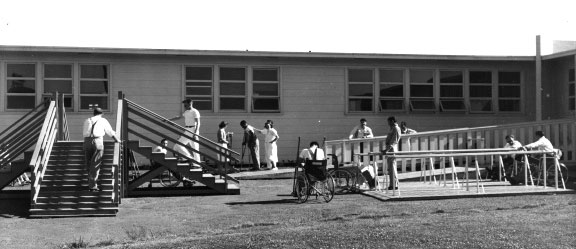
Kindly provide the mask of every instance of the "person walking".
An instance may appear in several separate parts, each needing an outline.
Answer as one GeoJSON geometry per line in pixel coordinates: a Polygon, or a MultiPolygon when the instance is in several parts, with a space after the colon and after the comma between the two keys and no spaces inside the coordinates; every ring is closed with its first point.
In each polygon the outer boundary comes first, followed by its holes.
{"type": "Polygon", "coordinates": [[[248,146],[250,152],[253,165],[252,171],[253,170],[255,171],[260,170],[259,146],[259,141],[255,133],[255,129],[244,120],[243,119],[240,123],[241,126],[244,130],[244,135],[242,145],[244,146],[248,146]]]}
{"type": "Polygon", "coordinates": [[[92,192],[96,192],[100,191],[97,182],[102,162],[102,158],[104,151],[104,145],[103,140],[104,135],[107,135],[113,138],[116,143],[120,143],[120,139],[116,135],[110,124],[106,119],[102,117],[103,113],[102,108],[94,108],[93,112],[93,116],[85,120],[83,126],[83,132],[84,142],[83,146],[85,157],[85,164],[88,170],[88,174],[89,190],[92,192]]]}
{"type": "MultiPolygon", "coordinates": [[[[385,148],[385,154],[398,151],[398,145],[401,135],[401,131],[394,116],[390,116],[388,119],[388,123],[390,130],[387,135],[385,143],[386,147],[385,148]]],[[[386,156],[387,160],[388,172],[390,181],[389,190],[398,189],[398,186],[396,186],[396,179],[395,170],[397,166],[396,158],[392,156],[386,156]]]]}
{"type": "Polygon", "coordinates": [[[172,121],[178,120],[184,118],[185,120],[185,134],[190,137],[195,138],[191,139],[185,136],[180,136],[178,141],[186,146],[190,146],[193,148],[193,158],[192,156],[188,149],[180,144],[176,143],[173,148],[178,152],[185,156],[189,161],[191,165],[199,167],[197,166],[200,161],[199,148],[199,144],[193,140],[199,139],[194,135],[199,135],[200,126],[200,114],[198,110],[193,107],[193,102],[191,99],[187,99],[181,102],[184,104],[185,111],[181,115],[168,119],[172,121]],[[190,162],[191,157],[194,159],[190,162]]]}
{"type": "Polygon", "coordinates": [[[226,157],[221,154],[226,152],[225,148],[228,148],[228,144],[229,144],[227,133],[225,129],[227,128],[228,122],[222,121],[219,125],[219,129],[217,135],[217,139],[219,146],[218,150],[221,152],[217,156],[218,160],[221,162],[226,162],[228,161],[227,157],[226,157]]]}
{"type": "Polygon", "coordinates": [[[277,149],[277,145],[276,143],[279,138],[278,132],[274,127],[272,120],[267,120],[265,124],[265,129],[261,130],[256,130],[260,133],[265,135],[265,155],[267,163],[267,168],[271,170],[278,170],[277,165],[278,160],[277,149]]]}

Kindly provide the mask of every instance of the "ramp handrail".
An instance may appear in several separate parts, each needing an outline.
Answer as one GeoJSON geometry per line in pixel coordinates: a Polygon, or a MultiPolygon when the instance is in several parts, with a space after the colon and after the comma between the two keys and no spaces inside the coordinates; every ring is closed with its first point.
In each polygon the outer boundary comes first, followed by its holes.
{"type": "Polygon", "coordinates": [[[51,101],[47,111],[46,116],[39,135],[33,155],[29,164],[32,170],[33,182],[31,189],[32,190],[31,197],[32,204],[35,204],[41,187],[41,183],[47,167],[48,162],[58,131],[57,110],[55,101],[51,101]]]}
{"type": "MultiPolygon", "coordinates": [[[[120,203],[124,193],[122,187],[121,176],[125,174],[122,170],[123,160],[123,154],[122,152],[124,147],[122,143],[126,141],[121,141],[121,143],[114,143],[114,151],[112,167],[112,175],[113,173],[112,182],[113,189],[112,194],[112,203],[120,203]]],[[[122,128],[123,121],[122,117],[125,110],[122,99],[119,99],[118,101],[115,132],[118,138],[122,139],[123,131],[123,126],[122,128]]]]}

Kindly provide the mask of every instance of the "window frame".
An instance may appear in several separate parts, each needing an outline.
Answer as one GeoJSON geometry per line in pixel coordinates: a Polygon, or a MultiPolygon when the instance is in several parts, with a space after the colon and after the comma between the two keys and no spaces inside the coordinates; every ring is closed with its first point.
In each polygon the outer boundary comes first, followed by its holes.
{"type": "Polygon", "coordinates": [[[496,112],[495,103],[495,99],[497,96],[495,93],[496,88],[495,84],[496,80],[495,79],[496,75],[493,70],[487,69],[467,69],[468,85],[468,94],[469,112],[473,114],[487,114],[496,112]],[[472,78],[470,74],[474,72],[486,72],[490,73],[490,82],[476,82],[472,83],[472,78]],[[473,91],[473,87],[490,87],[490,96],[475,97],[471,96],[473,91]],[[490,111],[475,110],[472,101],[490,101],[490,111]]]}
{"type": "Polygon", "coordinates": [[[46,81],[57,80],[66,80],[70,81],[71,87],[71,91],[72,92],[68,93],[58,92],[64,96],[64,100],[69,99],[72,106],[66,106],[66,111],[74,111],[76,106],[75,101],[75,82],[74,78],[75,74],[75,70],[74,63],[62,62],[43,62],[42,64],[41,73],[42,71],[40,86],[41,84],[42,90],[41,88],[42,101],[47,98],[51,98],[53,95],[53,93],[45,92],[46,86],[46,81]],[[65,65],[70,66],[70,78],[52,78],[46,77],[46,65],[65,65]]]}
{"type": "Polygon", "coordinates": [[[407,77],[405,68],[377,68],[377,87],[376,85],[377,90],[375,94],[378,96],[377,98],[378,112],[405,112],[407,108],[406,107],[406,81],[407,77]],[[402,86],[402,97],[392,96],[382,96],[381,92],[383,86],[402,86]],[[391,81],[383,80],[382,71],[400,71],[402,75],[401,81],[391,81]],[[399,109],[385,109],[382,104],[383,101],[400,101],[402,107],[399,109]]]}
{"type": "Polygon", "coordinates": [[[568,71],[568,79],[567,77],[568,87],[567,91],[568,95],[568,111],[572,111],[572,112],[576,111],[576,79],[575,81],[576,75],[575,68],[569,68],[568,71]]]}
{"type": "Polygon", "coordinates": [[[7,111],[26,111],[32,109],[38,105],[38,100],[37,96],[40,91],[38,87],[39,75],[39,69],[38,62],[29,62],[21,61],[23,62],[17,61],[12,62],[8,61],[2,65],[3,73],[4,71],[5,78],[2,83],[5,90],[4,95],[4,109],[7,111]],[[9,93],[8,82],[11,80],[18,80],[30,80],[34,81],[34,93],[9,93]],[[9,65],[34,65],[34,77],[10,77],[8,74],[8,69],[9,65]],[[10,97],[20,97],[18,96],[25,97],[34,97],[34,105],[30,108],[9,108],[9,101],[10,97]]]}
{"type": "MultiPolygon", "coordinates": [[[[207,101],[199,98],[205,98],[210,97],[211,106],[210,110],[199,110],[203,112],[211,112],[211,113],[215,112],[215,93],[216,89],[215,84],[216,71],[214,65],[183,65],[183,77],[184,81],[183,90],[184,99],[191,98],[195,103],[199,101],[200,102],[205,102],[207,101]],[[188,87],[187,82],[211,82],[210,91],[210,95],[194,95],[188,94],[188,87]],[[211,72],[211,80],[197,79],[187,79],[187,68],[210,68],[211,72]]],[[[206,88],[208,87],[198,86],[200,88],[206,88]]]]}
{"type": "Polygon", "coordinates": [[[251,89],[250,96],[251,102],[250,108],[252,113],[281,113],[280,90],[280,71],[279,67],[278,67],[254,66],[250,68],[251,75],[250,73],[250,81],[251,89]],[[274,84],[276,87],[276,95],[256,95],[254,91],[256,84],[267,84],[269,85],[274,84]],[[276,80],[274,81],[264,80],[262,81],[254,79],[254,70],[274,70],[276,73],[276,80]],[[278,109],[256,109],[256,101],[263,99],[274,99],[277,101],[278,109]]]}
{"type": "Polygon", "coordinates": [[[87,112],[92,110],[90,103],[88,109],[82,109],[82,97],[105,97],[106,102],[107,104],[107,108],[99,107],[105,111],[111,111],[110,100],[111,83],[110,80],[112,74],[111,71],[111,67],[109,63],[103,63],[92,62],[88,63],[78,63],[78,109],[76,109],[80,112],[87,112]],[[108,92],[105,94],[86,93],[82,93],[82,81],[92,81],[96,82],[101,81],[105,81],[107,86],[108,92]],[[106,70],[107,74],[105,79],[95,78],[82,78],[82,66],[106,66],[106,70]]]}
{"type": "Polygon", "coordinates": [[[438,96],[436,92],[437,83],[438,71],[437,69],[425,68],[408,68],[408,83],[409,101],[410,111],[415,112],[438,112],[438,106],[436,100],[438,96]],[[413,81],[411,71],[428,71],[432,72],[432,83],[426,82],[417,82],[413,81]],[[412,86],[430,86],[432,89],[432,96],[424,96],[426,97],[418,96],[414,96],[412,92],[412,86]],[[423,101],[427,101],[433,104],[432,108],[418,108],[415,103],[423,101]]]}
{"type": "Polygon", "coordinates": [[[467,109],[464,92],[465,86],[464,81],[465,83],[465,71],[461,69],[439,69],[438,74],[439,96],[438,95],[439,101],[439,108],[440,112],[463,112],[467,111],[467,109]],[[461,77],[460,82],[442,82],[442,72],[459,72],[461,77]],[[442,96],[442,87],[449,87],[452,86],[456,86],[460,87],[460,96],[442,96]],[[449,108],[445,107],[445,102],[456,102],[461,104],[461,108],[449,108]]]}
{"type": "Polygon", "coordinates": [[[522,91],[524,83],[524,76],[523,71],[519,70],[497,70],[496,76],[497,80],[497,95],[495,95],[498,113],[510,113],[512,114],[523,113],[524,108],[523,107],[523,91],[522,91]],[[513,86],[518,88],[518,97],[500,97],[500,87],[511,87],[513,86]],[[501,81],[500,73],[519,73],[519,83],[501,82],[501,81]],[[500,108],[502,108],[501,101],[518,101],[518,111],[505,111],[500,108]]]}
{"type": "Polygon", "coordinates": [[[345,88],[346,96],[346,113],[374,113],[375,111],[374,100],[377,99],[375,87],[376,85],[376,78],[375,69],[366,67],[347,67],[345,76],[346,78],[346,90],[345,88]],[[350,81],[350,70],[367,70],[371,72],[371,76],[372,82],[365,81],[367,82],[358,82],[350,81]],[[350,96],[350,87],[356,85],[371,85],[371,90],[372,96],[350,96]],[[370,110],[365,110],[367,111],[362,110],[356,111],[358,110],[351,110],[351,104],[350,104],[352,100],[358,101],[369,100],[371,101],[370,110]]]}
{"type": "Polygon", "coordinates": [[[248,95],[251,89],[249,86],[249,80],[251,76],[249,73],[250,71],[248,66],[232,65],[217,65],[218,73],[217,71],[218,79],[218,93],[214,93],[218,95],[218,112],[227,113],[245,113],[249,110],[247,105],[248,95]],[[244,80],[221,80],[221,68],[240,68],[244,69],[244,80]],[[222,95],[222,83],[231,84],[244,84],[244,95],[222,95]],[[238,98],[243,98],[244,109],[222,109],[222,98],[227,98],[231,99],[238,98]]]}

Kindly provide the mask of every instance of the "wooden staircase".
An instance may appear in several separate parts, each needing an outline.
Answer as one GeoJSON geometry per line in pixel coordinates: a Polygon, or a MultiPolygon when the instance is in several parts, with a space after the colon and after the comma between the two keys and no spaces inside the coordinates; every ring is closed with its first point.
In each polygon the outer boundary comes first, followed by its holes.
{"type": "Polygon", "coordinates": [[[54,217],[95,216],[115,216],[118,211],[118,203],[113,203],[112,198],[113,187],[112,184],[112,170],[113,150],[114,144],[111,142],[105,142],[105,150],[98,182],[101,192],[90,192],[88,189],[88,173],[84,163],[83,141],[63,141],[54,143],[46,171],[41,183],[41,186],[36,203],[31,203],[30,218],[54,217]]]}
{"type": "Polygon", "coordinates": [[[177,158],[173,157],[166,157],[166,154],[154,152],[152,146],[141,146],[139,141],[129,141],[127,145],[129,149],[157,162],[165,166],[153,169],[129,184],[128,191],[136,190],[137,187],[151,180],[157,171],[163,171],[169,168],[173,171],[180,173],[184,177],[202,184],[204,186],[195,186],[189,189],[191,194],[221,194],[236,195],[240,194],[240,189],[237,183],[230,181],[226,181],[219,176],[204,172],[204,170],[200,168],[191,168],[188,163],[179,163],[177,158]]]}

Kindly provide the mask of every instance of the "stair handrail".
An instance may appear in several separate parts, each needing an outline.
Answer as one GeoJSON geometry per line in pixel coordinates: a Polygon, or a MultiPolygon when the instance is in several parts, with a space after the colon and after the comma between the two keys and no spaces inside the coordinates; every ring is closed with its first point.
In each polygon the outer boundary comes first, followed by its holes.
{"type": "Polygon", "coordinates": [[[41,185],[47,166],[48,160],[52,150],[52,147],[56,139],[58,126],[56,101],[51,101],[47,111],[45,119],[37,141],[36,146],[29,165],[32,170],[32,175],[33,183],[31,189],[31,202],[36,205],[37,198],[40,191],[41,185]]]}
{"type": "Polygon", "coordinates": [[[4,167],[21,155],[25,151],[34,145],[35,140],[40,130],[40,126],[38,124],[43,118],[46,112],[47,108],[45,108],[46,104],[44,103],[38,105],[0,133],[0,168],[4,167]]]}
{"type": "MultiPolygon", "coordinates": [[[[113,188],[112,195],[112,199],[113,203],[119,203],[122,196],[120,186],[121,187],[120,176],[124,174],[121,171],[123,167],[120,167],[123,165],[122,160],[123,160],[121,151],[124,149],[122,143],[126,141],[121,141],[121,143],[114,143],[114,151],[112,167],[113,173],[112,184],[113,188]]],[[[122,98],[118,100],[116,120],[116,125],[115,129],[117,137],[122,140],[123,136],[123,127],[122,127],[124,111],[124,102],[122,98]]]]}

